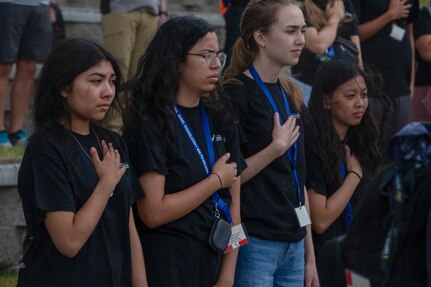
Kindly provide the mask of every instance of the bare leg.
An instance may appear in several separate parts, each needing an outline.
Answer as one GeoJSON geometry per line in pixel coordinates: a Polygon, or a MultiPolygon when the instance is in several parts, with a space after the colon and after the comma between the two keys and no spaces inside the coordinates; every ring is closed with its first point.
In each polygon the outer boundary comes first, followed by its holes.
{"type": "Polygon", "coordinates": [[[36,69],[36,61],[30,61],[20,60],[17,63],[16,71],[17,70],[15,78],[13,82],[11,93],[11,116],[9,129],[9,133],[13,133],[23,128],[24,121],[29,108],[29,104],[32,92],[33,80],[36,69]]]}
{"type": "Polygon", "coordinates": [[[5,112],[5,108],[8,91],[8,85],[9,75],[12,69],[13,63],[0,63],[0,131],[5,129],[4,118],[5,112]]]}

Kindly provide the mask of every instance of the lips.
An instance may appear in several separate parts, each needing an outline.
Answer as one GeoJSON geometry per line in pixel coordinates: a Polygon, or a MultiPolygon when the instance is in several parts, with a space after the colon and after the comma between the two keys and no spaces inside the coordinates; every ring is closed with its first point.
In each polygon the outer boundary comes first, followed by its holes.
{"type": "Polygon", "coordinates": [[[363,116],[364,112],[357,112],[353,114],[355,117],[360,118],[363,116]]]}

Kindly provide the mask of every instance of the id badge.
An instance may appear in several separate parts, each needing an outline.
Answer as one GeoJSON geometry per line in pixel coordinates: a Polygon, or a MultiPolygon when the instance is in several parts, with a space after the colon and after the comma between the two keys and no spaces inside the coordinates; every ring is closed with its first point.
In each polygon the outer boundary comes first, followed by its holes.
{"type": "Polygon", "coordinates": [[[295,210],[300,227],[304,227],[312,223],[311,222],[311,221],[305,206],[303,205],[296,208],[295,209],[295,210]]]}
{"type": "Polygon", "coordinates": [[[353,270],[346,269],[345,272],[346,281],[347,287],[371,287],[371,284],[369,279],[357,273],[352,271],[353,270]]]}
{"type": "Polygon", "coordinates": [[[395,24],[392,24],[392,28],[390,36],[394,39],[401,42],[404,37],[406,30],[402,28],[395,24]]]}
{"type": "Polygon", "coordinates": [[[225,253],[227,253],[249,243],[245,229],[245,228],[242,223],[231,227],[231,231],[232,231],[228,246],[224,252],[225,253]]]}

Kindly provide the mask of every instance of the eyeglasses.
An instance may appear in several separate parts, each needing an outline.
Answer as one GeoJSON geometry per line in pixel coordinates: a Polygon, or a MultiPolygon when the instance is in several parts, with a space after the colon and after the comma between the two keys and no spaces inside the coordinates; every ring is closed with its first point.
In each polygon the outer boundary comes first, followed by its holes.
{"type": "Polygon", "coordinates": [[[189,55],[199,56],[205,58],[207,63],[208,67],[213,68],[217,66],[219,64],[221,65],[221,69],[225,65],[227,56],[226,54],[222,52],[217,53],[211,52],[209,52],[204,54],[190,53],[186,53],[189,55]]]}

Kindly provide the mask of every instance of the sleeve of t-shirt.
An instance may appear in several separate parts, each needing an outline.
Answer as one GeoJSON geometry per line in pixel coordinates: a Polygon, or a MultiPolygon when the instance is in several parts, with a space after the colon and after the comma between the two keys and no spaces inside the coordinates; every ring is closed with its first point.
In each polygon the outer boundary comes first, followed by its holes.
{"type": "Polygon", "coordinates": [[[131,163],[138,178],[148,171],[154,171],[166,175],[168,174],[167,163],[168,158],[167,156],[167,152],[163,147],[162,143],[155,134],[152,133],[150,128],[143,125],[126,130],[123,136],[129,151],[131,163]]]}
{"type": "Polygon", "coordinates": [[[237,175],[238,177],[247,166],[246,162],[241,152],[240,147],[241,141],[239,133],[239,123],[234,124],[234,131],[233,131],[231,136],[227,139],[226,144],[226,149],[230,154],[230,161],[237,163],[237,175]]]}
{"type": "MultiPolygon", "coordinates": [[[[429,10],[425,7],[420,11],[419,15],[414,24],[414,35],[415,39],[416,39],[424,35],[431,34],[431,9],[429,10]]],[[[431,3],[427,5],[431,7],[431,3]]]]}
{"type": "Polygon", "coordinates": [[[327,196],[327,192],[323,174],[322,172],[322,168],[320,160],[314,152],[309,148],[311,147],[306,146],[305,153],[307,169],[306,185],[307,189],[311,188],[315,190],[315,192],[322,195],[327,196]]]}
{"type": "Polygon", "coordinates": [[[237,83],[233,84],[229,84],[224,87],[224,91],[229,99],[231,100],[235,112],[236,118],[239,122],[238,131],[240,142],[241,145],[248,142],[247,138],[241,127],[244,125],[248,112],[248,106],[247,97],[245,91],[245,87],[240,84],[237,83]]]}
{"type": "Polygon", "coordinates": [[[33,173],[33,183],[36,208],[44,213],[52,211],[65,211],[76,212],[76,208],[73,190],[71,184],[68,179],[70,176],[63,159],[59,156],[59,152],[52,144],[45,142],[40,142],[35,145],[37,146],[32,146],[30,165],[33,173]]]}

